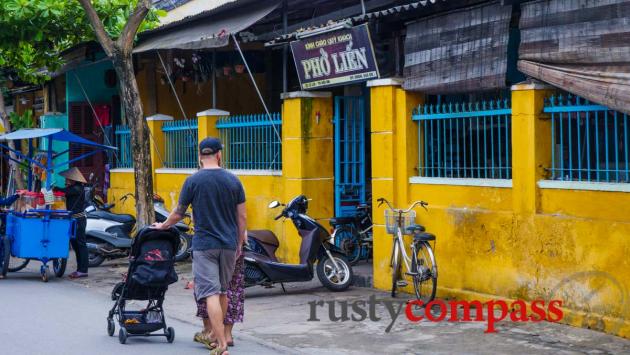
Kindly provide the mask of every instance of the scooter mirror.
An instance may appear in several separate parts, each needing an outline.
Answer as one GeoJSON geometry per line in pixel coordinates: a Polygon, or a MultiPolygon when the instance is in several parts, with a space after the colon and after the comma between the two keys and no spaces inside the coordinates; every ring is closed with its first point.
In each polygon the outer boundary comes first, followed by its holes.
{"type": "Polygon", "coordinates": [[[88,213],[95,211],[97,209],[93,206],[89,206],[85,208],[85,212],[88,213]]]}
{"type": "Polygon", "coordinates": [[[268,206],[268,208],[272,209],[276,208],[280,206],[280,202],[276,200],[275,200],[271,202],[270,202],[268,206]]]}

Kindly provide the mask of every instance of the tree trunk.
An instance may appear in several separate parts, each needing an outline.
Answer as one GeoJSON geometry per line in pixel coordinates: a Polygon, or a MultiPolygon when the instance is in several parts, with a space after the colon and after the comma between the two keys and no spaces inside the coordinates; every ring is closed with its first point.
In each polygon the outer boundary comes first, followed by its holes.
{"type": "Polygon", "coordinates": [[[113,58],[113,64],[119,79],[123,108],[132,133],[131,136],[131,147],[133,154],[134,173],[136,197],[136,204],[137,222],[139,228],[150,224],[155,221],[155,217],[153,205],[153,192],[152,169],[150,150],[150,132],[144,116],[134,71],[132,58],[131,54],[125,55],[119,52],[113,58]]]}
{"type": "MultiPolygon", "coordinates": [[[[2,121],[5,129],[5,133],[11,132],[11,124],[7,114],[5,104],[4,97],[0,89],[0,118],[2,121]]],[[[25,190],[25,185],[22,176],[21,171],[18,165],[14,160],[10,160],[9,164],[10,168],[14,171],[14,181],[15,179],[17,189],[25,190]]],[[[15,144],[13,140],[8,140],[7,144],[9,148],[15,150],[15,144]]],[[[14,152],[9,152],[11,159],[18,159],[14,152]]]]}

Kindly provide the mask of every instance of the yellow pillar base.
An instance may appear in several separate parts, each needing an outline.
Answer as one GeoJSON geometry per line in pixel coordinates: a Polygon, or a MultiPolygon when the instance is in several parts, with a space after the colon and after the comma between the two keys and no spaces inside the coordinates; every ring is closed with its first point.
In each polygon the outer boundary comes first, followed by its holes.
{"type": "Polygon", "coordinates": [[[512,155],[513,211],[518,214],[534,214],[539,210],[540,200],[537,190],[537,182],[547,176],[544,167],[550,166],[551,148],[551,122],[543,116],[544,99],[551,93],[549,86],[538,84],[517,84],[512,87],[512,155]]]}
{"type": "MultiPolygon", "coordinates": [[[[283,159],[284,203],[303,193],[310,199],[308,212],[311,217],[319,220],[332,218],[334,214],[334,175],[333,112],[332,95],[328,92],[293,92],[283,94],[282,161],[283,159]]],[[[291,221],[286,221],[284,228],[284,239],[281,245],[280,255],[289,262],[298,262],[300,241],[294,226],[291,225],[291,221]]]]}
{"type": "MultiPolygon", "coordinates": [[[[373,220],[374,224],[373,237],[373,277],[374,287],[386,290],[390,290],[392,286],[391,254],[392,250],[393,236],[386,232],[384,215],[386,206],[378,207],[377,200],[381,197],[385,198],[398,208],[406,208],[409,202],[409,178],[417,174],[418,156],[417,146],[418,142],[417,124],[411,120],[412,110],[424,101],[424,97],[421,93],[407,92],[401,88],[402,80],[394,78],[369,81],[367,85],[370,89],[371,110],[372,172],[373,220]]],[[[404,242],[408,246],[408,239],[404,242]]]]}

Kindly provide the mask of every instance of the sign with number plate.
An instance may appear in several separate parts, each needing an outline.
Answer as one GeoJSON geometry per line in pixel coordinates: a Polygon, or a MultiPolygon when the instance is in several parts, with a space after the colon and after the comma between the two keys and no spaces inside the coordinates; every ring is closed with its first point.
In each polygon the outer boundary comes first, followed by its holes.
{"type": "Polygon", "coordinates": [[[301,86],[303,90],[349,84],[379,78],[379,73],[367,24],[354,27],[342,29],[291,42],[291,47],[301,86]]]}

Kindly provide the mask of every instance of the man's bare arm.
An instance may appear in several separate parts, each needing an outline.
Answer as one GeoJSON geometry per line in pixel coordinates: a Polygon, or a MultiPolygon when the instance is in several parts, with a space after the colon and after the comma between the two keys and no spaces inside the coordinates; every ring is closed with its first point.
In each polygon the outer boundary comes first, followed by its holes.
{"type": "Polygon", "coordinates": [[[239,250],[246,241],[247,237],[247,215],[245,203],[240,203],[242,204],[237,205],[238,223],[238,246],[239,250]]]}
{"type": "Polygon", "coordinates": [[[166,229],[174,225],[180,221],[184,218],[187,207],[180,205],[178,205],[169,215],[166,221],[162,223],[158,223],[154,224],[154,227],[161,229],[166,229]]]}

